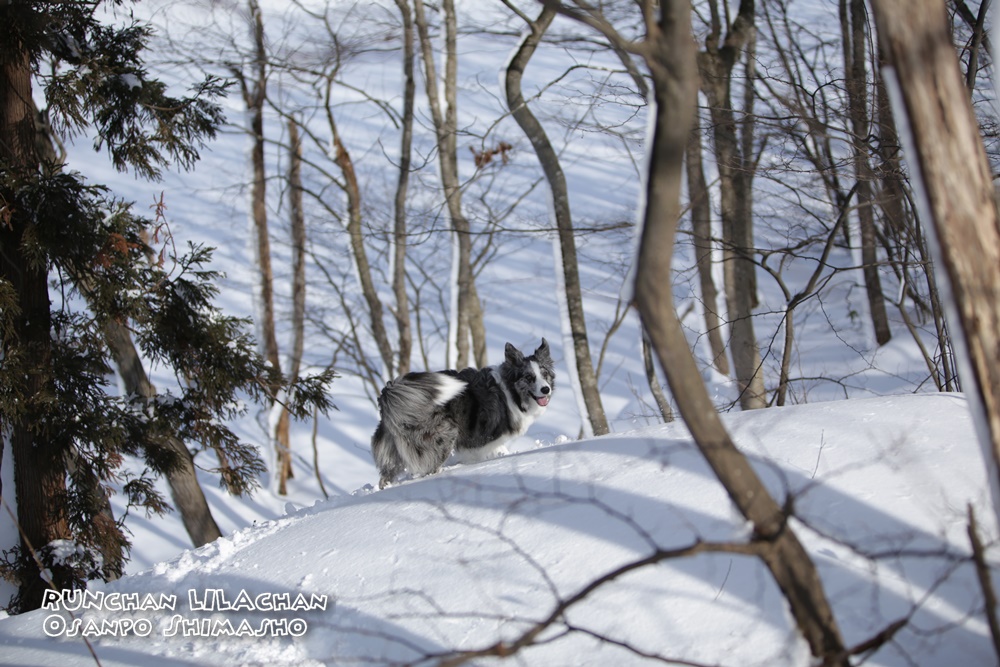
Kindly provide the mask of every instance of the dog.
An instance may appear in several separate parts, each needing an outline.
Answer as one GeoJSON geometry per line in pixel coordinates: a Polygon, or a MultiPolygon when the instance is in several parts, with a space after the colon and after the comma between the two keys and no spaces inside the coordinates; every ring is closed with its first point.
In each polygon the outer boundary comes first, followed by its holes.
{"type": "Polygon", "coordinates": [[[547,341],[542,337],[541,345],[528,357],[508,342],[505,346],[505,359],[501,364],[481,369],[469,368],[460,371],[412,372],[390,381],[381,391],[378,402],[381,419],[372,437],[371,448],[373,457],[380,474],[379,489],[392,484],[406,469],[414,477],[437,473],[454,452],[462,462],[482,461],[507,454],[506,442],[524,433],[532,423],[544,413],[554,392],[555,380],[554,366],[547,341]]]}

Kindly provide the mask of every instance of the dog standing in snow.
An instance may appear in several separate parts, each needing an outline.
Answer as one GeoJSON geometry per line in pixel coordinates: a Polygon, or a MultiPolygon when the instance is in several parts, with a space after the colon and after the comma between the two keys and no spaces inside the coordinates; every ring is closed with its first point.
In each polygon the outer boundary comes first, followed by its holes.
{"type": "Polygon", "coordinates": [[[383,388],[378,400],[381,420],[372,438],[371,450],[380,474],[379,488],[385,488],[407,469],[414,477],[437,473],[453,452],[464,462],[484,461],[507,453],[505,445],[510,439],[523,434],[534,421],[544,413],[554,390],[555,372],[548,344],[543,338],[540,346],[528,357],[508,342],[505,347],[505,359],[501,364],[481,369],[467,368],[460,371],[412,372],[391,381],[383,388]]]}

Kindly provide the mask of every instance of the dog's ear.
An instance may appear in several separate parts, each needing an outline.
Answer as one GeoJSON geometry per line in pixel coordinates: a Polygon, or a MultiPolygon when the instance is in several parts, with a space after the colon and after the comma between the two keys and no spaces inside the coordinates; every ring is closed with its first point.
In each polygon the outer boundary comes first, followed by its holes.
{"type": "Polygon", "coordinates": [[[510,343],[508,341],[505,345],[505,358],[509,363],[516,364],[524,362],[524,357],[522,353],[510,343]]]}
{"type": "Polygon", "coordinates": [[[547,342],[543,336],[540,346],[535,350],[534,355],[539,361],[551,361],[550,351],[549,346],[547,342]]]}

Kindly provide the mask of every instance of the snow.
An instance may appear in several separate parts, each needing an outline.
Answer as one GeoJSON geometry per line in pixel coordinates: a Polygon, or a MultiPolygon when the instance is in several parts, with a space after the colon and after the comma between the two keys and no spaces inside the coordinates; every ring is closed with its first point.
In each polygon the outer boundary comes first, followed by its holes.
{"type": "MultiPolygon", "coordinates": [[[[106,602],[70,615],[56,606],[0,621],[2,664],[84,666],[94,662],[81,637],[64,636],[73,630],[137,628],[147,636],[111,634],[88,637],[102,665],[253,664],[312,665],[429,663],[429,657],[456,650],[474,650],[517,637],[592,580],[656,552],[705,542],[746,541],[749,534],[680,423],[675,423],[571,443],[544,446],[475,465],[448,467],[442,473],[377,492],[360,490],[227,535],[216,542],[110,584],[91,587],[106,602]],[[165,595],[177,596],[174,610],[155,604],[165,595]],[[201,609],[217,598],[214,611],[201,609]]],[[[996,534],[986,482],[966,399],[960,394],[924,394],[821,403],[727,415],[726,425],[779,501],[794,498],[794,528],[816,562],[848,645],[860,643],[903,616],[911,623],[866,665],[990,664],[993,655],[965,533],[966,506],[971,503],[992,540],[996,534]]],[[[715,552],[638,568],[603,585],[568,610],[522,657],[527,664],[578,665],[639,664],[639,652],[712,665],[807,665],[810,659],[772,580],[758,559],[715,552]],[[615,643],[598,643],[593,635],[609,636],[615,643]]]]}
{"type": "MultiPolygon", "coordinates": [[[[432,656],[513,639],[595,579],[654,553],[707,541],[746,541],[751,535],[680,423],[661,425],[646,390],[636,317],[628,316],[612,337],[613,325],[629,291],[635,229],[577,238],[592,355],[605,352],[600,384],[612,435],[575,441],[583,413],[569,379],[572,350],[552,348],[558,382],[546,414],[508,447],[512,455],[448,469],[380,491],[368,444],[378,417],[372,385],[347,371],[331,387],[339,410],[320,422],[292,424],[293,478],[286,498],[265,487],[251,498],[232,498],[218,488],[211,455],[198,453],[199,478],[224,538],[193,551],[178,517],[126,516],[134,546],[126,576],[115,583],[91,583],[96,608],[69,613],[47,609],[0,620],[0,665],[94,665],[83,631],[102,665],[258,665],[433,664],[432,656]],[[308,609],[254,609],[297,597],[328,596],[325,606],[308,609]],[[196,610],[207,599],[225,600],[236,609],[196,610]],[[175,609],[156,607],[171,595],[175,609]]],[[[910,394],[927,389],[924,362],[900,325],[891,344],[874,349],[864,322],[850,318],[862,298],[856,275],[831,275],[823,295],[796,308],[795,385],[789,400],[803,405],[724,415],[724,421],[780,503],[792,499],[794,529],[816,562],[847,644],[857,645],[903,617],[911,622],[865,665],[980,665],[996,663],[982,611],[982,594],[969,558],[966,506],[974,506],[987,545],[999,535],[969,402],[960,394],[910,394]]],[[[709,552],[642,567],[609,581],[573,606],[520,655],[522,665],[632,665],[651,654],[700,665],[808,665],[811,659],[767,570],[754,557],[709,552]]],[[[464,162],[467,207],[487,198],[497,211],[524,197],[504,226],[529,232],[503,238],[503,249],[476,277],[486,319],[490,362],[500,361],[507,340],[523,350],[561,338],[558,260],[554,262],[545,184],[523,194],[538,176],[537,162],[487,85],[518,37],[468,33],[461,34],[459,125],[468,132],[458,150],[504,138],[516,145],[503,171],[476,173],[464,162]]],[[[539,91],[531,103],[557,143],[567,176],[576,223],[583,227],[630,219],[643,204],[635,163],[646,119],[606,104],[582,111],[576,107],[595,83],[567,71],[565,47],[542,44],[525,74],[525,91],[539,91]],[[622,137],[610,139],[592,131],[594,125],[623,126],[622,137]]],[[[198,170],[149,185],[113,175],[82,139],[70,164],[143,206],[165,191],[171,230],[179,242],[193,239],[218,248],[213,266],[228,275],[221,297],[228,313],[253,313],[253,244],[246,243],[245,138],[233,131],[211,146],[198,170]]],[[[377,225],[377,191],[391,192],[396,133],[354,95],[337,112],[377,225]]],[[[397,56],[375,53],[344,69],[346,83],[397,104],[397,56]]],[[[454,354],[447,316],[425,311],[422,351],[414,351],[414,369],[445,367],[454,354]]],[[[433,224],[418,229],[411,250],[446,289],[454,239],[433,224]]],[[[705,348],[688,249],[678,251],[675,294],[696,353],[705,348]]],[[[760,272],[759,336],[766,345],[779,330],[786,303],[773,281],[760,272]]],[[[313,210],[312,244],[333,275],[343,272],[344,245],[313,210]]],[[[443,215],[434,185],[437,163],[430,158],[408,206],[413,217],[443,215]]],[[[336,295],[312,274],[309,299],[324,327],[336,329],[336,295]]],[[[736,396],[735,382],[714,372],[701,354],[705,377],[715,404],[724,409],[736,396]]],[[[242,439],[268,446],[268,412],[264,410],[232,425],[242,439]]],[[[278,314],[288,297],[287,243],[273,244],[278,314]]],[[[304,362],[320,369],[330,362],[332,341],[312,330],[304,362]]],[[[793,292],[814,267],[808,263],[783,267],[793,292]]],[[[418,126],[414,154],[433,157],[433,134],[418,126]]],[[[12,502],[13,466],[5,446],[2,473],[5,502],[12,502]]],[[[4,549],[17,537],[6,510],[0,513],[4,549]]],[[[176,383],[165,368],[149,369],[164,393],[176,383]]],[[[452,295],[426,288],[424,302],[450,303],[452,295]]],[[[286,16],[288,4],[263,2],[264,11],[286,16]]],[[[171,2],[172,19],[200,13],[171,2]]],[[[782,351],[768,348],[764,363],[772,372],[782,351]]],[[[280,210],[279,187],[270,188],[270,213],[280,210]]],[[[267,132],[279,137],[282,125],[269,117],[267,132]]],[[[272,215],[274,238],[281,238],[280,215],[272,215]]],[[[418,109],[427,109],[422,85],[418,84],[418,109]]],[[[469,1],[459,11],[489,11],[469,1]]],[[[279,150],[269,145],[268,160],[280,162],[279,150]]],[[[112,498],[117,517],[123,510],[121,495],[112,498]]],[[[830,262],[849,263],[849,249],[830,262]]],[[[792,232],[766,227],[761,235],[792,232]]],[[[229,115],[241,117],[237,98],[229,115]]]]}

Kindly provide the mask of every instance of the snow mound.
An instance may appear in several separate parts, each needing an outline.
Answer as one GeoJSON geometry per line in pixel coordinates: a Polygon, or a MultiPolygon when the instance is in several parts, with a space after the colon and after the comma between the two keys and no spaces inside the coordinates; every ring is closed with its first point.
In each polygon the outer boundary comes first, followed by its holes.
{"type": "MultiPolygon", "coordinates": [[[[44,610],[0,620],[0,664],[70,666],[95,664],[80,634],[86,634],[102,665],[258,664],[262,665],[433,664],[435,656],[514,640],[596,579],[656,552],[707,541],[746,540],[748,531],[680,423],[541,448],[470,466],[452,466],[438,475],[313,506],[234,534],[114,583],[92,587],[93,610],[44,610]]],[[[857,645],[902,617],[910,623],[866,665],[991,664],[994,658],[969,550],[965,516],[971,502],[989,539],[996,535],[980,454],[965,399],[956,393],[863,399],[748,412],[726,417],[727,426],[775,495],[795,508],[793,525],[815,559],[848,645],[857,645]]],[[[722,665],[807,665],[810,658],[766,569],[753,558],[724,552],[662,561],[615,576],[566,609],[522,656],[531,665],[619,665],[644,663],[647,655],[722,665]]]]}

